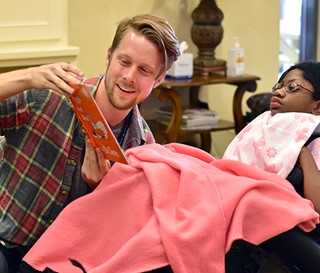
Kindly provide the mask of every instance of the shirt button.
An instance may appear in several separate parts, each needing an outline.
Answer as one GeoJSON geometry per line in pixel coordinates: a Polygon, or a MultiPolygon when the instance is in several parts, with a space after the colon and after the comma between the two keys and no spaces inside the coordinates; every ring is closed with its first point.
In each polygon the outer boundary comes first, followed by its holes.
{"type": "Polygon", "coordinates": [[[64,196],[68,195],[67,194],[67,191],[64,190],[60,193],[64,196]]]}
{"type": "Polygon", "coordinates": [[[69,161],[72,166],[75,166],[76,164],[75,160],[71,160],[69,161]]]}
{"type": "Polygon", "coordinates": [[[86,133],[87,132],[83,129],[82,128],[81,132],[84,136],[86,133]]]}

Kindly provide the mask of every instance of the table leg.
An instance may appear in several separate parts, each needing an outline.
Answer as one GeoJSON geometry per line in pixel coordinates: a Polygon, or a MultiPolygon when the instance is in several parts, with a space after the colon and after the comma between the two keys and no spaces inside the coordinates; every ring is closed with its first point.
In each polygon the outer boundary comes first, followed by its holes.
{"type": "MultiPolygon", "coordinates": [[[[200,87],[198,86],[192,86],[194,87],[190,87],[189,100],[190,108],[195,108],[199,107],[199,95],[200,87]]],[[[211,149],[211,134],[207,132],[205,133],[200,133],[201,143],[201,149],[209,153],[210,153],[211,149]]]]}
{"type": "Polygon", "coordinates": [[[159,99],[162,101],[171,101],[172,105],[172,116],[168,126],[165,133],[166,133],[167,143],[173,142],[177,142],[178,141],[179,133],[181,126],[182,117],[183,109],[183,105],[182,100],[179,94],[176,90],[172,89],[162,88],[158,88],[154,90],[154,95],[159,99]]]}
{"type": "Polygon", "coordinates": [[[254,81],[249,81],[251,82],[246,82],[237,84],[237,88],[234,95],[233,100],[233,112],[235,127],[235,131],[237,135],[246,125],[246,122],[243,115],[242,106],[242,102],[243,96],[246,91],[253,92],[255,91],[257,87],[257,83],[254,81]]]}
{"type": "Polygon", "coordinates": [[[201,139],[201,149],[209,153],[211,152],[211,134],[209,133],[200,133],[201,139]]]}
{"type": "Polygon", "coordinates": [[[189,93],[189,102],[190,108],[196,108],[198,107],[199,99],[199,95],[200,87],[198,86],[192,86],[191,88],[190,86],[189,93]]]}

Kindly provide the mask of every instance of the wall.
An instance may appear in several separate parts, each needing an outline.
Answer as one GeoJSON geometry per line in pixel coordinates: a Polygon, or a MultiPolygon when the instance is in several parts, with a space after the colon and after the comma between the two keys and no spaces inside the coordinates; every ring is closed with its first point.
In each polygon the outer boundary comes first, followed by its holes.
{"type": "Polygon", "coordinates": [[[26,1],[14,0],[8,1],[4,0],[0,0],[0,73],[3,72],[17,69],[22,67],[26,67],[61,61],[65,61],[75,63],[79,51],[78,47],[68,45],[68,39],[67,8],[68,4],[67,0],[32,0],[26,1]]]}
{"type": "MultiPolygon", "coordinates": [[[[126,0],[121,4],[117,1],[96,0],[92,1],[84,0],[68,0],[69,10],[69,44],[81,47],[77,63],[85,71],[87,76],[92,76],[105,72],[105,58],[108,47],[111,43],[116,27],[116,23],[123,18],[140,13],[151,13],[165,17],[174,28],[180,41],[185,40],[189,43],[189,51],[196,55],[196,48],[193,44],[190,37],[191,19],[191,12],[198,4],[200,0],[126,0]]],[[[257,75],[262,78],[258,83],[258,92],[269,91],[277,79],[279,40],[279,28],[280,0],[243,0],[239,1],[231,0],[221,0],[216,2],[225,15],[222,23],[224,30],[224,38],[216,50],[216,58],[227,59],[228,50],[232,45],[232,36],[238,36],[241,45],[245,50],[245,59],[246,73],[257,75]]],[[[207,100],[211,108],[218,111],[221,118],[232,120],[231,106],[234,87],[214,85],[202,89],[200,96],[203,100],[207,100]]],[[[234,133],[232,131],[212,134],[213,140],[212,153],[219,158],[230,140],[234,137],[234,133]]]]}

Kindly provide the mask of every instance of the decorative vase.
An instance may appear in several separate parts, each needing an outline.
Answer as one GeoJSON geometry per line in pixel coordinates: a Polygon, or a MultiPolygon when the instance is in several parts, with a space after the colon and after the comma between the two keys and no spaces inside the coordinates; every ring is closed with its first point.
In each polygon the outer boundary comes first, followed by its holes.
{"type": "Polygon", "coordinates": [[[194,60],[194,74],[198,74],[207,75],[218,71],[222,71],[226,72],[226,62],[227,61],[215,58],[215,50],[222,40],[223,36],[223,28],[221,24],[224,17],[223,12],[217,7],[216,1],[212,0],[201,0],[198,6],[194,10],[191,15],[193,22],[191,30],[191,36],[192,40],[198,49],[198,56],[194,60]]]}

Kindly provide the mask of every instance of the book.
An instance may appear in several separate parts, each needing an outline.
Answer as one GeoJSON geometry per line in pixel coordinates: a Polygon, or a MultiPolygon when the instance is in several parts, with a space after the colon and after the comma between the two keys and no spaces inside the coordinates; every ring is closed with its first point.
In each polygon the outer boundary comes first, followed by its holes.
{"type": "MultiPolygon", "coordinates": [[[[182,119],[190,119],[199,117],[210,116],[208,117],[213,116],[217,117],[217,112],[209,109],[203,108],[187,108],[183,110],[182,119]]],[[[159,115],[173,116],[172,115],[172,111],[171,107],[163,107],[153,110],[159,115]]]]}
{"type": "MultiPolygon", "coordinates": [[[[205,124],[193,124],[191,125],[187,124],[183,124],[182,122],[180,129],[184,131],[201,130],[210,130],[214,128],[217,128],[218,123],[216,122],[217,123],[205,124]]],[[[170,122],[167,120],[159,118],[159,119],[155,120],[159,123],[168,126],[170,122]]]]}
{"type": "Polygon", "coordinates": [[[95,148],[99,147],[103,152],[107,160],[128,164],[128,160],[127,157],[120,146],[111,129],[98,106],[88,87],[84,84],[69,83],[70,86],[75,90],[73,94],[69,96],[69,100],[74,111],[78,119],[82,125],[85,130],[90,141],[95,148]]]}
{"type": "MultiPolygon", "coordinates": [[[[218,119],[216,116],[213,116],[209,117],[200,117],[188,119],[182,119],[181,124],[182,126],[186,127],[201,126],[208,126],[206,127],[214,126],[218,123],[218,119]]],[[[171,121],[171,117],[167,116],[161,116],[156,120],[163,121],[164,123],[168,123],[171,121]]]]}
{"type": "MultiPolygon", "coordinates": [[[[181,125],[181,130],[202,130],[211,129],[216,127],[218,122],[218,116],[216,112],[209,109],[201,108],[187,108],[183,110],[181,125]]],[[[157,121],[162,124],[168,125],[172,117],[172,112],[170,107],[163,107],[155,110],[158,116],[157,121]]]]}

